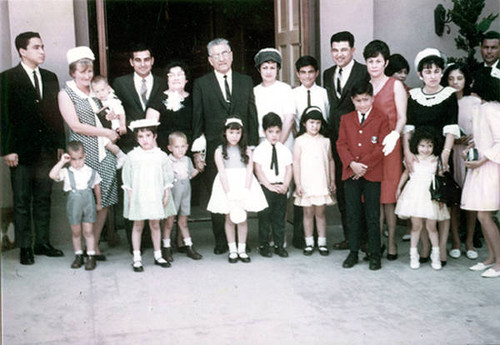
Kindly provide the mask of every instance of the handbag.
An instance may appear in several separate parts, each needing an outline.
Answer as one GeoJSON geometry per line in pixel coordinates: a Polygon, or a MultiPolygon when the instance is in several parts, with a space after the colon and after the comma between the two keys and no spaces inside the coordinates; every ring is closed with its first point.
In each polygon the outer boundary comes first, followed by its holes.
{"type": "Polygon", "coordinates": [[[446,171],[441,175],[438,173],[440,168],[442,168],[441,158],[439,158],[437,167],[431,183],[430,189],[431,199],[436,201],[445,203],[448,205],[459,205],[461,200],[461,188],[454,180],[450,172],[446,171]]]}

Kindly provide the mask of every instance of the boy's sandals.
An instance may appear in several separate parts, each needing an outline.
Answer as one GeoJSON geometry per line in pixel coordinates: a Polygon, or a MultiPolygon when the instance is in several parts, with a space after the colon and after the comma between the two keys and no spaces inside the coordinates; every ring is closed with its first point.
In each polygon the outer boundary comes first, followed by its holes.
{"type": "Polygon", "coordinates": [[[349,242],[346,240],[344,240],[344,241],[336,243],[333,245],[333,249],[336,250],[345,250],[349,249],[349,242]]]}
{"type": "Polygon", "coordinates": [[[133,261],[132,265],[134,273],[135,272],[143,272],[144,270],[141,260],[135,260],[137,261],[133,261]]]}

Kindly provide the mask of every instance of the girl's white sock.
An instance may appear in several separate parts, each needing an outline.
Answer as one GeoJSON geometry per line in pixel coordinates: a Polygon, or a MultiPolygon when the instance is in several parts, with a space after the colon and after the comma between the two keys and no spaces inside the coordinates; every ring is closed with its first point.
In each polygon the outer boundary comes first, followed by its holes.
{"type": "Polygon", "coordinates": [[[312,236],[310,237],[305,237],[305,242],[306,246],[314,246],[314,237],[312,236]]]}
{"type": "Polygon", "coordinates": [[[83,254],[83,250],[77,250],[79,251],[75,251],[75,255],[82,255],[83,254]]]}
{"type": "Polygon", "coordinates": [[[133,251],[133,261],[141,261],[141,254],[140,250],[138,251],[133,251]]]}
{"type": "Polygon", "coordinates": [[[325,246],[327,245],[326,238],[327,237],[318,237],[318,246],[325,246]]]}
{"type": "Polygon", "coordinates": [[[161,250],[157,250],[159,251],[154,251],[154,256],[155,260],[158,260],[163,257],[162,256],[161,250]]]}
{"type": "Polygon", "coordinates": [[[184,238],[183,241],[185,246],[191,246],[193,245],[191,237],[187,237],[189,238],[184,238]]]}
{"type": "Polygon", "coordinates": [[[238,243],[238,253],[246,253],[246,243],[238,243]]]}
{"type": "Polygon", "coordinates": [[[87,255],[90,256],[94,256],[96,254],[95,251],[87,251],[87,255]]]}
{"type": "Polygon", "coordinates": [[[236,253],[237,251],[237,247],[235,242],[231,242],[233,243],[228,243],[229,251],[231,253],[236,253]]]}
{"type": "Polygon", "coordinates": [[[163,247],[167,248],[171,247],[171,242],[170,238],[164,238],[163,240],[162,238],[163,247]]]}

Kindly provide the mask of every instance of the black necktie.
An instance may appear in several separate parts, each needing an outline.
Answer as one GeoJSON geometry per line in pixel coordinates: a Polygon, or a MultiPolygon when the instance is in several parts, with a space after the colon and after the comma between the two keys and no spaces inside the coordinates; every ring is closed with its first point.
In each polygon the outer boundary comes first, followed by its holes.
{"type": "Polygon", "coordinates": [[[275,145],[272,145],[272,156],[270,168],[271,170],[273,169],[275,170],[275,174],[276,176],[279,175],[279,170],[278,165],[277,154],[275,145]]]}
{"type": "Polygon", "coordinates": [[[227,75],[224,75],[224,81],[226,96],[226,100],[227,102],[231,102],[231,95],[229,85],[227,79],[227,75]]]}
{"type": "Polygon", "coordinates": [[[38,99],[41,100],[41,91],[38,78],[35,71],[33,71],[33,75],[34,79],[35,87],[38,99]]]}
{"type": "Polygon", "coordinates": [[[362,118],[361,119],[360,124],[364,124],[363,123],[365,120],[365,116],[366,114],[365,113],[361,113],[362,118]]]}
{"type": "Polygon", "coordinates": [[[338,73],[337,82],[337,86],[336,91],[337,89],[337,94],[340,96],[342,93],[341,79],[342,77],[342,68],[340,68],[338,73]]]}
{"type": "Polygon", "coordinates": [[[307,107],[310,107],[311,105],[311,97],[310,90],[307,90],[307,107]]]}

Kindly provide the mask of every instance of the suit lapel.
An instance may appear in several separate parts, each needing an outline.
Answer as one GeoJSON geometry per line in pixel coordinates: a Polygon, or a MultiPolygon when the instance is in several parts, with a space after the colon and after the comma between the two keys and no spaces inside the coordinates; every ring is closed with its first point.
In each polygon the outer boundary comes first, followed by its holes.
{"type": "Polygon", "coordinates": [[[126,90],[131,93],[130,94],[131,100],[132,98],[134,102],[136,106],[136,107],[142,111],[142,105],[136,90],[135,87],[133,76],[133,74],[130,74],[126,81],[127,81],[127,86],[125,90],[126,90]]]}
{"type": "MultiPolygon", "coordinates": [[[[37,95],[36,90],[30,78],[20,63],[17,68],[17,72],[19,76],[19,80],[29,92],[33,98],[37,98],[37,95]]],[[[42,78],[42,88],[43,86],[43,76],[42,78]]],[[[45,90],[41,91],[44,92],[45,90]]]]}
{"type": "MultiPolygon", "coordinates": [[[[226,101],[223,94],[217,79],[215,75],[215,71],[210,74],[210,80],[209,80],[212,85],[212,86],[215,91],[216,96],[218,100],[223,106],[223,107],[229,111],[230,107],[230,105],[226,101]]],[[[235,86],[234,81],[234,71],[233,74],[233,91],[235,86]]]]}

